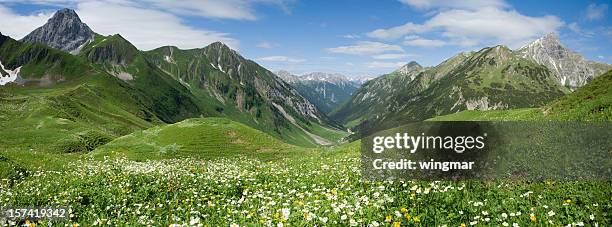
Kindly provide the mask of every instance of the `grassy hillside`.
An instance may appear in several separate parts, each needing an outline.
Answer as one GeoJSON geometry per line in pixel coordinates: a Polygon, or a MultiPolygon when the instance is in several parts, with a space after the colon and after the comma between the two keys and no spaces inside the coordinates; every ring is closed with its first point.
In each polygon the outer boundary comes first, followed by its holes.
{"type": "Polygon", "coordinates": [[[159,126],[130,134],[117,139],[95,150],[91,155],[98,157],[105,156],[120,156],[138,160],[168,158],[211,158],[215,157],[252,156],[273,156],[291,149],[298,149],[298,148],[280,141],[269,135],[240,123],[224,118],[197,118],[183,121],[174,124],[159,126]]]}
{"type": "Polygon", "coordinates": [[[93,67],[80,58],[37,44],[24,44],[3,36],[0,43],[0,60],[14,68],[24,63],[21,74],[23,84],[10,84],[0,87],[0,125],[3,129],[0,133],[0,149],[5,150],[25,151],[75,152],[92,150],[97,146],[105,143],[117,136],[124,135],[163,122],[149,108],[153,103],[148,97],[119,79],[93,67]]]}
{"type": "Polygon", "coordinates": [[[453,114],[440,116],[432,118],[429,120],[442,121],[469,120],[482,120],[486,121],[507,120],[554,120],[577,121],[612,121],[612,70],[598,77],[579,89],[572,93],[562,97],[541,108],[531,108],[507,110],[479,111],[474,110],[470,111],[464,111],[453,114]]]}

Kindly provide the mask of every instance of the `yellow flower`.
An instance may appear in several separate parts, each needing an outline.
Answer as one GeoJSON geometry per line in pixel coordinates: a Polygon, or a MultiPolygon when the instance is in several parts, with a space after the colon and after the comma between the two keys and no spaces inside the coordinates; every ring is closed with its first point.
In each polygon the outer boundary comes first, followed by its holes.
{"type": "Polygon", "coordinates": [[[533,214],[530,214],[530,219],[532,222],[536,222],[536,218],[535,214],[531,213],[533,214]]]}
{"type": "Polygon", "coordinates": [[[571,199],[567,199],[566,198],[565,203],[569,204],[573,201],[571,199]]]}
{"type": "Polygon", "coordinates": [[[392,216],[391,215],[387,215],[385,218],[386,223],[387,222],[391,222],[392,218],[392,216]]]}
{"type": "Polygon", "coordinates": [[[404,217],[409,221],[411,219],[411,215],[406,213],[405,215],[404,213],[404,217]]]}
{"type": "Polygon", "coordinates": [[[401,225],[401,223],[399,222],[394,222],[393,225],[393,227],[400,227],[401,225]]]}
{"type": "Polygon", "coordinates": [[[403,207],[399,210],[403,213],[406,213],[407,211],[407,209],[403,207]]]}
{"type": "Polygon", "coordinates": [[[420,217],[416,216],[414,218],[413,216],[413,220],[415,223],[419,223],[420,221],[420,217]]]}
{"type": "Polygon", "coordinates": [[[467,226],[463,223],[462,222],[460,226],[462,227],[466,227],[467,226]]]}

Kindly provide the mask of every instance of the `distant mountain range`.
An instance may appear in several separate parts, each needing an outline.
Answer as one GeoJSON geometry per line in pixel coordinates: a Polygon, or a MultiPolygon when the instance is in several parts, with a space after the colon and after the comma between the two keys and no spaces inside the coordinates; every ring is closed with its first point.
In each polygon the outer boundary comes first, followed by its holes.
{"type": "MultiPolygon", "coordinates": [[[[334,124],[318,109],[290,85],[268,70],[242,56],[222,43],[216,42],[203,48],[184,50],[170,46],[162,47],[149,51],[141,51],[120,35],[103,36],[92,31],[73,10],[65,9],[57,11],[48,22],[19,41],[4,36],[0,37],[0,62],[2,66],[2,84],[9,84],[0,88],[0,94],[4,96],[25,91],[41,95],[37,97],[25,95],[19,98],[25,101],[36,98],[66,101],[59,105],[52,107],[55,117],[67,118],[62,114],[77,115],[81,112],[65,109],[61,106],[90,106],[86,102],[97,100],[119,110],[125,120],[135,118],[154,124],[176,122],[187,118],[201,116],[224,116],[241,122],[291,143],[303,145],[326,144],[331,143],[317,135],[324,128],[333,128],[334,124]],[[123,95],[111,100],[106,97],[123,95]],[[80,98],[85,96],[94,96],[86,100],[80,98]]],[[[130,131],[131,123],[115,119],[106,119],[94,128],[102,133],[120,135],[130,131]],[[103,125],[114,125],[122,130],[110,129],[103,125]]],[[[91,111],[88,116],[71,116],[76,121],[91,122],[103,119],[91,111]]]]}
{"type": "Polygon", "coordinates": [[[368,131],[390,127],[410,121],[420,121],[436,116],[454,113],[464,110],[489,110],[538,107],[548,103],[587,83],[597,76],[612,68],[610,65],[588,61],[579,55],[564,47],[553,33],[517,50],[512,50],[504,46],[487,47],[475,52],[460,53],[433,67],[423,67],[413,61],[391,73],[367,82],[347,101],[339,108],[331,112],[330,116],[348,127],[354,127],[358,131],[368,131]]]}
{"type": "Polygon", "coordinates": [[[310,73],[299,76],[294,75],[286,71],[281,70],[275,74],[289,83],[298,90],[298,92],[306,98],[324,113],[329,113],[350,97],[355,90],[364,82],[368,80],[364,78],[356,79],[352,80],[341,74],[336,74],[317,72],[310,73]]]}

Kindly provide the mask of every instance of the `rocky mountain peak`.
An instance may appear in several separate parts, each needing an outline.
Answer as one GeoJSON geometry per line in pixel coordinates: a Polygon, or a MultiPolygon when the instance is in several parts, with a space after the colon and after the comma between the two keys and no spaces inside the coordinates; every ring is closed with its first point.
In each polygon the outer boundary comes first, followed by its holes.
{"type": "Polygon", "coordinates": [[[524,58],[531,59],[540,64],[544,65],[551,71],[559,82],[571,89],[575,89],[582,86],[595,77],[606,71],[604,67],[600,67],[594,62],[588,61],[583,57],[567,48],[562,44],[557,35],[553,33],[550,33],[522,47],[517,50],[518,54],[524,58]]]}
{"type": "Polygon", "coordinates": [[[391,74],[391,75],[395,75],[398,74],[404,76],[409,76],[411,81],[412,80],[413,80],[419,72],[423,71],[423,67],[421,65],[414,61],[411,61],[398,69],[391,74]]]}
{"type": "Polygon", "coordinates": [[[36,29],[22,39],[23,42],[38,43],[42,43],[54,48],[75,54],[79,53],[82,47],[91,41],[92,41],[95,33],[84,23],[80,19],[74,10],[70,9],[63,9],[58,11],[42,26],[36,29]]]}

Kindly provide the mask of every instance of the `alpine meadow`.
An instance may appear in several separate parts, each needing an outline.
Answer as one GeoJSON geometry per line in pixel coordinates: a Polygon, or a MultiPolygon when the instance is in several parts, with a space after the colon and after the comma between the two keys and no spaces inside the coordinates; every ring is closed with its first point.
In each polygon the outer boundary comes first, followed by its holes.
{"type": "Polygon", "coordinates": [[[580,132],[567,126],[558,131],[537,127],[541,123],[594,123],[600,128],[586,129],[605,138],[612,123],[612,32],[607,2],[591,2],[433,1],[216,1],[62,1],[0,1],[0,75],[0,226],[441,226],[612,226],[612,141],[562,141],[594,145],[588,149],[543,151],[538,147],[548,140],[504,139],[510,147],[527,148],[515,171],[498,178],[406,179],[372,180],[365,171],[371,136],[405,130],[401,126],[424,123],[467,124],[471,122],[517,122],[534,124],[532,133],[548,138],[580,132]],[[559,166],[570,169],[600,160],[603,179],[575,178],[531,180],[527,171],[552,172],[559,166]],[[33,212],[66,208],[66,216],[33,212]],[[588,154],[589,149],[601,149],[601,154],[588,154]],[[580,155],[565,159],[564,153],[580,155]]]}

